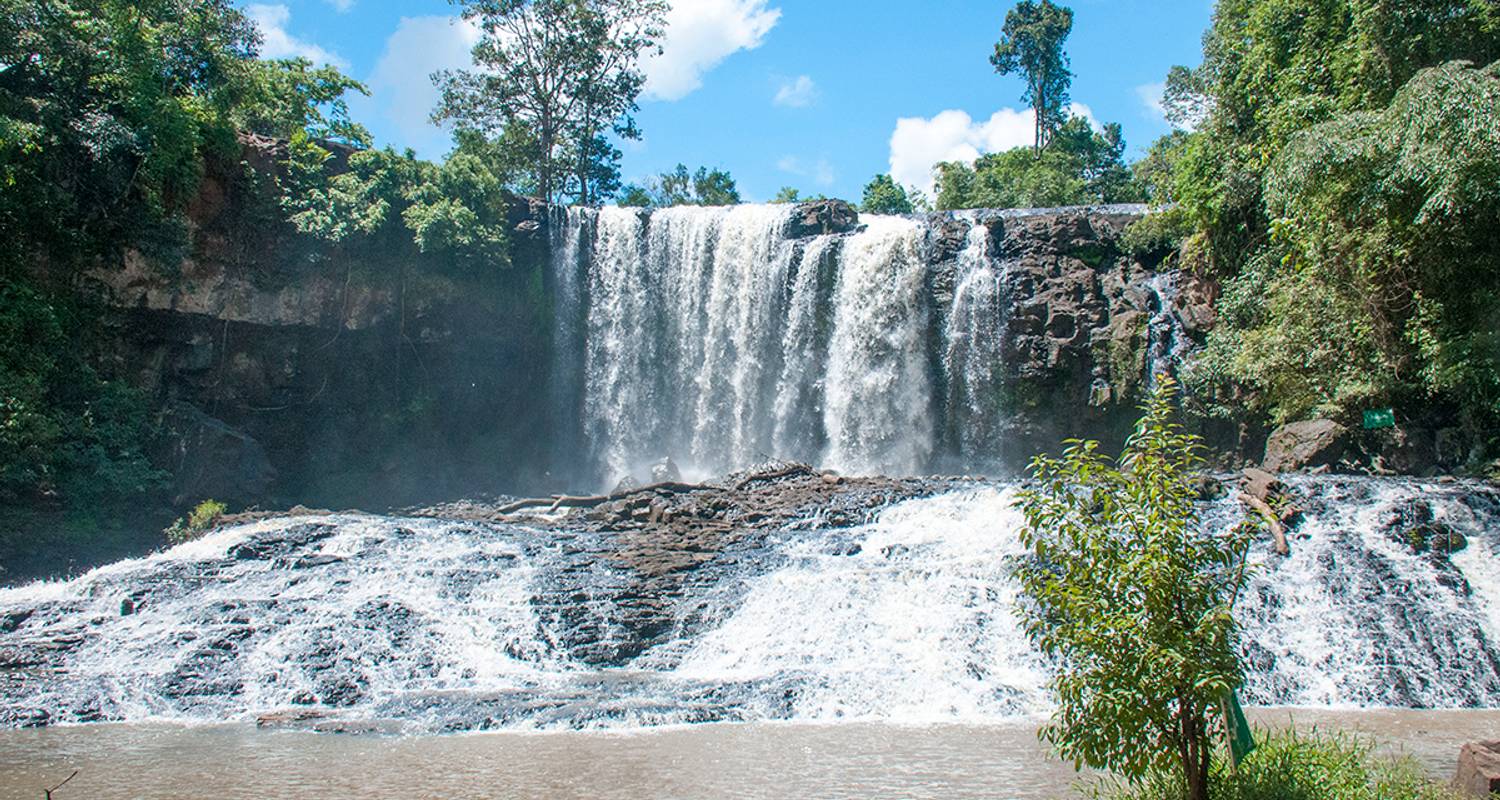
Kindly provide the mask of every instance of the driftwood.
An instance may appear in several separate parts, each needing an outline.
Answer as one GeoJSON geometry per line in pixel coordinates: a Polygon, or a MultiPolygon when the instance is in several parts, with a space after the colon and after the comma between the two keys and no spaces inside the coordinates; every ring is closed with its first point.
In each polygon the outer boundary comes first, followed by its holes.
{"type": "Polygon", "coordinates": [[[582,496],[556,495],[544,498],[530,498],[517,501],[496,509],[495,515],[506,515],[530,508],[546,507],[549,513],[564,508],[592,508],[605,503],[626,498],[637,494],[662,492],[671,494],[688,492],[709,488],[702,485],[669,481],[619,491],[604,495],[582,496]]]}
{"type": "Polygon", "coordinates": [[[1285,556],[1289,555],[1290,551],[1285,532],[1285,527],[1281,520],[1272,508],[1264,501],[1248,493],[1241,493],[1238,498],[1265,519],[1273,535],[1275,551],[1280,555],[1285,556]]]}
{"type": "Polygon", "coordinates": [[[812,474],[812,468],[805,464],[793,464],[777,470],[756,473],[746,477],[734,486],[734,491],[741,491],[752,483],[775,480],[785,477],[802,474],[812,474]]]}

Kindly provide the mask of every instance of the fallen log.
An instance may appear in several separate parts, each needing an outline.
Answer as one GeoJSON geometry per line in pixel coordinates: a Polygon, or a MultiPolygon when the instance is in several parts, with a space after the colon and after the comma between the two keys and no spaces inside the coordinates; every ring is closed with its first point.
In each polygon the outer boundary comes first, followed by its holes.
{"type": "Polygon", "coordinates": [[[746,477],[734,486],[734,491],[740,491],[753,483],[765,481],[771,481],[794,475],[806,474],[810,475],[814,472],[811,466],[799,463],[790,465],[776,470],[755,473],[746,477]]]}
{"type": "Polygon", "coordinates": [[[672,494],[689,492],[707,488],[703,485],[669,481],[618,491],[603,495],[581,496],[555,495],[544,498],[528,498],[511,503],[496,509],[494,513],[501,516],[510,514],[530,508],[547,507],[548,513],[564,508],[589,508],[643,493],[665,493],[672,494]]]}
{"type": "Polygon", "coordinates": [[[1265,520],[1273,535],[1275,551],[1280,555],[1287,556],[1290,552],[1285,533],[1285,527],[1281,520],[1272,508],[1264,501],[1247,493],[1240,493],[1239,499],[1255,511],[1265,520]]]}

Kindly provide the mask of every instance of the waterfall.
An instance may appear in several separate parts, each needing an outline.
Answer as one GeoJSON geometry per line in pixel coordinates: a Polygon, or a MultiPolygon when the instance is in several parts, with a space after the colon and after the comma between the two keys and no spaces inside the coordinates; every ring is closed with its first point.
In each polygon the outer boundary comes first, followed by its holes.
{"type": "MultiPolygon", "coordinates": [[[[1048,711],[1048,665],[1030,646],[1015,614],[1016,592],[1006,560],[1022,551],[1012,485],[977,483],[939,495],[890,505],[861,526],[829,529],[810,524],[745,536],[703,564],[661,579],[646,579],[617,556],[629,537],[567,529],[354,515],[270,520],[231,528],[165,552],[104,567],[70,581],[0,590],[1,725],[108,720],[237,721],[271,710],[309,705],[342,719],[385,721],[410,732],[510,728],[615,728],[722,720],[806,720],[983,721],[1048,711]]],[[[1290,481],[1308,505],[1289,557],[1276,556],[1263,540],[1252,547],[1253,580],[1237,606],[1248,673],[1246,702],[1334,707],[1493,707],[1500,704],[1500,494],[1481,483],[1303,476],[1290,481]],[[1403,536],[1407,520],[1426,520],[1467,537],[1468,548],[1452,555],[1413,552],[1403,536]]],[[[1244,516],[1237,500],[1228,497],[1203,506],[1207,528],[1221,531],[1244,516]]]]}
{"type": "Polygon", "coordinates": [[[1004,282],[1006,264],[995,260],[990,254],[989,231],[984,225],[972,224],[959,257],[958,282],[945,328],[944,377],[948,390],[946,405],[959,463],[983,465],[995,459],[1003,446],[1000,427],[1003,421],[994,400],[1003,390],[1003,335],[1009,309],[1004,282]]]}
{"type": "Polygon", "coordinates": [[[872,217],[866,228],[846,242],[835,299],[834,323],[826,383],[824,425],[829,441],[825,462],[836,469],[865,474],[910,474],[922,468],[933,447],[930,372],[924,348],[928,312],[923,303],[925,267],[918,249],[923,231],[917,223],[907,219],[872,217]]]}
{"type": "Polygon", "coordinates": [[[1005,324],[1008,316],[1007,262],[992,252],[989,230],[974,213],[952,217],[967,233],[951,267],[958,283],[950,308],[935,306],[931,290],[935,270],[948,269],[932,251],[933,219],[863,215],[859,229],[841,234],[789,236],[792,206],[745,206],[718,208],[570,210],[554,234],[554,285],[569,293],[557,305],[562,357],[557,372],[566,399],[558,403],[581,438],[571,447],[585,483],[608,487],[623,476],[645,477],[651,463],[671,456],[689,477],[706,477],[770,459],[800,460],[851,473],[917,474],[942,460],[977,469],[995,465],[1001,448],[1005,324]]]}

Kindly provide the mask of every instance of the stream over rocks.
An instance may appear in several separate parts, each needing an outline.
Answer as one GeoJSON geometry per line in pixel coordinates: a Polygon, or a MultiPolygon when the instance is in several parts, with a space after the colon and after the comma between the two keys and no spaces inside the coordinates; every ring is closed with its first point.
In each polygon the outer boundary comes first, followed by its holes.
{"type": "MultiPolygon", "coordinates": [[[[271,518],[238,525],[150,557],[109,565],[72,580],[0,590],[0,724],[15,727],[112,720],[262,721],[336,731],[432,732],[495,729],[616,729],[707,721],[842,720],[982,722],[1045,711],[1047,666],[1029,646],[1017,622],[1006,560],[1021,553],[1011,484],[951,479],[842,478],[804,468],[735,476],[701,487],[649,489],[572,513],[507,516],[483,505],[457,504],[390,518],[357,514],[271,518]]],[[[1288,478],[1305,509],[1286,558],[1257,542],[1252,557],[1260,566],[1239,607],[1250,674],[1244,697],[1249,703],[1335,707],[1500,707],[1500,494],[1484,483],[1351,477],[1288,478]]],[[[1239,502],[1227,496],[1204,504],[1210,529],[1241,519],[1239,502]]]]}

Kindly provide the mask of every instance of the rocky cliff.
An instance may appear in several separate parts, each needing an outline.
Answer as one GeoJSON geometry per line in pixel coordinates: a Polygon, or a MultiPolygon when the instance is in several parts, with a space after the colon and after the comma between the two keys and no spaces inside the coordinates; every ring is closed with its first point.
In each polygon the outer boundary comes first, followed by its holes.
{"type": "Polygon", "coordinates": [[[243,163],[211,164],[190,212],[190,247],[181,262],[163,263],[135,252],[89,273],[84,283],[106,308],[105,368],[144,389],[159,409],[163,435],[157,457],[175,475],[171,501],[178,507],[210,496],[237,505],[311,504],[378,508],[457,495],[541,488],[538,431],[548,424],[539,389],[547,380],[549,331],[543,269],[547,249],[538,232],[542,210],[518,199],[511,213],[513,263],[506,269],[464,272],[417,252],[407,237],[362,236],[336,245],[311,240],[282,221],[262,181],[274,165],[273,143],[249,141],[243,163]]]}

